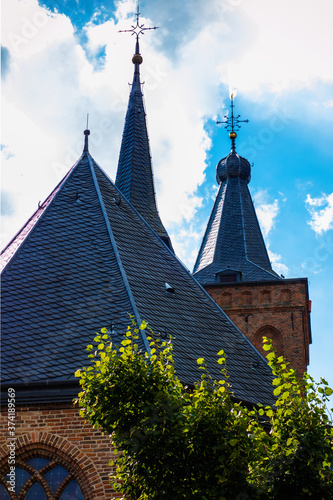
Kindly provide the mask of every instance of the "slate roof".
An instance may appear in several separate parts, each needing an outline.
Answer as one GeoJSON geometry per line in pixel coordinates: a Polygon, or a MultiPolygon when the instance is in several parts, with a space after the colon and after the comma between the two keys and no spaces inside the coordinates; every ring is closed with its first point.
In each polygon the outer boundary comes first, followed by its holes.
{"type": "Polygon", "coordinates": [[[171,242],[167,232],[163,225],[158,212],[155,195],[152,166],[149,143],[146,120],[146,115],[141,87],[140,76],[140,62],[134,62],[142,60],[139,54],[139,44],[137,41],[136,48],[136,54],[133,58],[134,66],[134,75],[125,122],[116,178],[116,185],[167,245],[172,248],[171,242]]]}
{"type": "MultiPolygon", "coordinates": [[[[270,370],[262,357],[156,234],[150,226],[96,163],[85,148],[80,159],[3,252],[5,266],[2,272],[2,387],[17,386],[17,401],[65,400],[77,393],[74,376],[74,371],[87,363],[85,347],[103,326],[113,330],[116,341],[130,323],[128,313],[133,314],[139,324],[144,318],[157,335],[173,336],[177,372],[183,383],[192,383],[200,377],[196,361],[201,356],[205,357],[213,377],[219,378],[219,366],[216,362],[217,353],[222,347],[226,352],[228,369],[235,396],[242,401],[269,403],[273,402],[270,370]],[[166,282],[174,288],[174,293],[165,292],[166,282]],[[56,396],[55,388],[62,394],[56,396]],[[23,387],[31,391],[25,394],[23,387]]],[[[141,348],[146,350],[147,342],[144,334],[141,338],[141,348]]]]}
{"type": "Polygon", "coordinates": [[[281,279],[272,269],[251,197],[248,187],[250,179],[251,168],[249,162],[232,150],[228,156],[221,160],[217,166],[217,179],[220,185],[193,271],[195,277],[202,284],[214,283],[218,273],[229,270],[240,272],[242,281],[255,281],[281,279]]]}

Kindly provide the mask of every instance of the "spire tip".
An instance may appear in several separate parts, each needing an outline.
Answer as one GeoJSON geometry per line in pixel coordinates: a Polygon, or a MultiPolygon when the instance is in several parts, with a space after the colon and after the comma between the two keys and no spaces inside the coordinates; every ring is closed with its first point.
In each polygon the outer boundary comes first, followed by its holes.
{"type": "Polygon", "coordinates": [[[229,131],[229,137],[231,140],[231,151],[234,152],[236,151],[235,144],[235,140],[237,137],[236,129],[238,131],[241,127],[240,123],[248,123],[250,120],[240,120],[240,115],[234,116],[234,98],[236,94],[236,88],[230,94],[230,110],[231,108],[230,114],[225,116],[223,121],[216,121],[217,124],[225,124],[225,128],[229,131]]]}
{"type": "Polygon", "coordinates": [[[88,137],[90,134],[90,130],[88,129],[89,117],[89,113],[87,113],[87,117],[86,128],[84,131],[85,140],[84,145],[84,151],[88,151],[88,137]]]}

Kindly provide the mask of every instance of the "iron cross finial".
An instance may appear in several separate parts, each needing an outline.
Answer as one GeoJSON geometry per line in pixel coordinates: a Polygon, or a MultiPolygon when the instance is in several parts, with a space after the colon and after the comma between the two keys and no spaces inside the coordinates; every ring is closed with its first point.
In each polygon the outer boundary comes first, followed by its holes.
{"type": "Polygon", "coordinates": [[[131,35],[136,35],[136,39],[138,43],[139,37],[139,36],[144,34],[144,31],[149,30],[154,30],[158,28],[157,26],[151,27],[144,27],[144,23],[140,25],[139,19],[140,15],[139,8],[139,0],[137,0],[136,25],[131,25],[131,29],[125,30],[119,30],[119,32],[128,32],[133,34],[131,35]]]}
{"type": "Polygon", "coordinates": [[[227,114],[224,116],[225,120],[221,121],[216,121],[216,124],[225,124],[225,128],[229,131],[229,138],[231,139],[232,143],[232,151],[235,151],[235,140],[237,136],[236,130],[237,132],[241,127],[240,123],[247,123],[249,122],[248,118],[247,120],[241,120],[239,119],[241,115],[234,116],[234,93],[232,92],[230,96],[231,103],[230,106],[231,110],[230,114],[227,114]]]}

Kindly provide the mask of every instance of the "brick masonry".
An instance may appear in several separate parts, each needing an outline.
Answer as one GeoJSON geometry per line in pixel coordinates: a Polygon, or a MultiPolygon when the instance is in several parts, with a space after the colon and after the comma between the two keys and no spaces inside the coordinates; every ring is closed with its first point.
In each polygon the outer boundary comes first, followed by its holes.
{"type": "MultiPolygon", "coordinates": [[[[16,432],[16,466],[22,466],[27,461],[36,456],[40,456],[53,460],[67,469],[80,486],[85,500],[102,500],[120,498],[121,494],[116,494],[111,488],[108,475],[112,471],[108,461],[114,457],[108,436],[93,428],[80,417],[78,408],[73,407],[72,403],[45,405],[17,406],[15,422],[16,432]]],[[[2,411],[1,420],[7,425],[1,425],[0,436],[0,460],[1,480],[4,481],[4,477],[8,472],[8,446],[7,413],[2,411]]],[[[10,499],[17,499],[16,495],[11,494],[10,499]]],[[[48,500],[57,498],[50,494],[48,500]]]]}
{"type": "Polygon", "coordinates": [[[271,337],[278,354],[284,356],[296,370],[299,376],[303,375],[309,363],[309,345],[311,341],[310,315],[311,303],[308,296],[308,283],[306,277],[297,279],[287,279],[263,282],[239,282],[223,284],[213,284],[203,286],[207,291],[226,313],[229,317],[261,353],[265,354],[262,348],[262,340],[263,336],[271,337]]]}

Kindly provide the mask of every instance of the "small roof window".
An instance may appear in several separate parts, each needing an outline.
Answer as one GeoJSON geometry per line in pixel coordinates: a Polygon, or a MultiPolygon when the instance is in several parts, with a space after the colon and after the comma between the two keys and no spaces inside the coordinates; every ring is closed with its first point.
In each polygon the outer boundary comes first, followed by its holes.
{"type": "Polygon", "coordinates": [[[228,283],[237,282],[241,281],[241,272],[236,270],[230,269],[226,269],[216,274],[216,281],[219,283],[228,283]]]}

